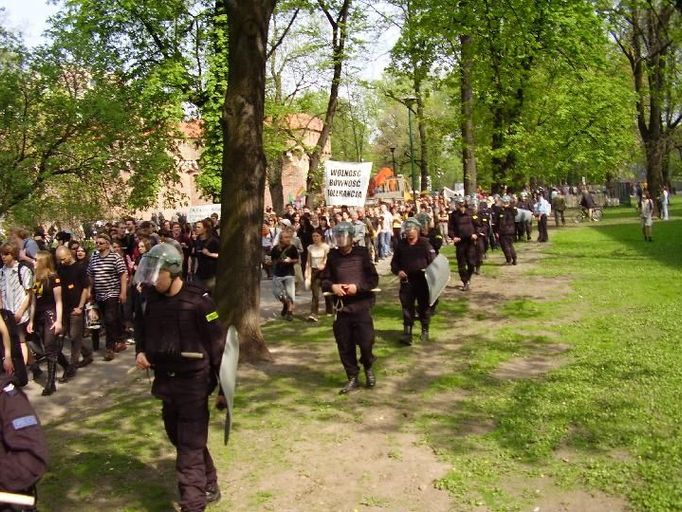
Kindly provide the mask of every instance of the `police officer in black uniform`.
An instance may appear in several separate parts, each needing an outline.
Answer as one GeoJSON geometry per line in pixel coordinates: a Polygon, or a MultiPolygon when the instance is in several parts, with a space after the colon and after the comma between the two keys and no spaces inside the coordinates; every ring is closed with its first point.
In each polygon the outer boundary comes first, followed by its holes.
{"type": "Polygon", "coordinates": [[[333,232],[337,248],[328,253],[326,266],[321,275],[322,291],[333,293],[336,313],[333,329],[340,358],[346,372],[347,382],[339,393],[345,394],[359,387],[358,377],[359,371],[356,346],[360,348],[360,361],[364,368],[367,388],[376,386],[376,380],[372,367],[375,360],[372,350],[375,335],[371,310],[375,301],[373,289],[377,287],[379,278],[367,248],[360,246],[353,246],[354,226],[348,222],[340,222],[334,228],[333,232]]]}
{"type": "Polygon", "coordinates": [[[517,209],[511,205],[511,200],[509,196],[502,196],[502,207],[499,211],[495,226],[497,239],[498,237],[507,264],[517,265],[517,256],[513,245],[516,232],[516,225],[515,220],[517,213],[517,209]]]}
{"type": "Polygon", "coordinates": [[[209,419],[208,398],[216,385],[225,342],[225,333],[219,321],[214,302],[204,288],[183,282],[181,277],[183,260],[181,251],[170,243],[162,243],[153,247],[142,259],[135,276],[135,282],[143,286],[143,299],[135,319],[136,364],[139,369],[153,368],[155,377],[151,393],[163,401],[162,415],[167,435],[177,450],[176,466],[180,496],[180,507],[183,512],[204,511],[207,503],[220,499],[215,465],[207,448],[208,425],[209,419]]]}
{"type": "Polygon", "coordinates": [[[415,217],[421,225],[421,236],[427,238],[429,242],[434,250],[436,255],[438,255],[444,241],[442,236],[439,230],[431,226],[431,218],[427,213],[423,212],[416,215],[415,217]]]}
{"type": "Polygon", "coordinates": [[[462,282],[462,290],[467,292],[470,288],[470,282],[471,278],[474,273],[476,264],[476,252],[475,247],[477,236],[473,218],[467,207],[466,202],[464,197],[457,197],[455,201],[456,203],[456,209],[450,214],[449,223],[449,237],[453,240],[455,244],[459,275],[462,282]]]}
{"type": "MultiPolygon", "coordinates": [[[[489,248],[489,239],[491,232],[491,212],[488,206],[487,200],[484,199],[479,203],[477,211],[478,221],[478,234],[477,243],[479,247],[480,255],[480,259],[481,261],[487,258],[487,252],[489,248]]],[[[480,265],[477,271],[480,271],[480,265]]]]}
{"type": "Polygon", "coordinates": [[[416,218],[410,217],[403,224],[404,237],[398,243],[391,261],[391,271],[400,278],[400,287],[399,296],[402,308],[404,331],[401,341],[407,345],[412,345],[412,330],[415,318],[415,300],[417,304],[417,311],[421,325],[421,342],[427,342],[429,335],[429,324],[432,311],[429,305],[429,291],[424,271],[435,258],[436,254],[428,239],[420,235],[422,226],[416,218]]]}
{"type": "MultiPolygon", "coordinates": [[[[47,470],[48,453],[46,440],[38,418],[24,393],[13,381],[13,376],[9,371],[0,373],[0,492],[35,496],[35,485],[47,470]]],[[[15,506],[0,502],[0,512],[33,511],[35,507],[25,506],[15,506]]],[[[10,343],[8,334],[3,322],[0,328],[4,344],[10,343]]]]}

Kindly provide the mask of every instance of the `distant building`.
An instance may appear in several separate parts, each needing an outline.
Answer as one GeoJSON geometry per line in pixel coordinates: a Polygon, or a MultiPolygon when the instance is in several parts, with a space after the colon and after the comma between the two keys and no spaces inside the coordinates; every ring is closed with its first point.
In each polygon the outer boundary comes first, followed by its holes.
{"type": "MultiPolygon", "coordinates": [[[[180,123],[179,129],[185,138],[178,142],[179,183],[169,184],[160,190],[155,204],[140,214],[144,219],[149,219],[153,213],[161,212],[166,219],[170,219],[178,212],[186,212],[189,207],[210,204],[211,200],[204,197],[196,184],[196,177],[201,173],[199,162],[203,146],[202,145],[203,122],[199,120],[191,120],[180,123]],[[164,197],[172,195],[176,200],[175,206],[168,208],[164,203],[164,197]],[[169,186],[175,189],[169,191],[169,186]]],[[[292,142],[292,149],[286,152],[282,175],[282,184],[284,204],[305,198],[309,157],[299,143],[292,142]]],[[[296,114],[289,117],[290,129],[296,133],[296,138],[308,148],[313,148],[318,139],[323,126],[321,119],[305,114],[296,114]]],[[[330,158],[330,141],[329,140],[322,155],[322,162],[330,158]]],[[[267,184],[264,198],[266,206],[272,206],[272,201],[267,184]]]]}

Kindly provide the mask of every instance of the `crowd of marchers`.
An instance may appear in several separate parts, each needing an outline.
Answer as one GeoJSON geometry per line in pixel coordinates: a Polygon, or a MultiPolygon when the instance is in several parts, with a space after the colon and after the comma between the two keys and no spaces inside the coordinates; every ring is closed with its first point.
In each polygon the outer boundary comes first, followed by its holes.
{"type": "Polygon", "coordinates": [[[100,223],[79,229],[80,237],[68,231],[37,227],[31,232],[25,229],[12,229],[0,246],[2,265],[0,269],[0,309],[2,313],[2,327],[18,338],[16,353],[10,355],[12,343],[4,343],[3,367],[5,372],[17,374],[17,380],[25,384],[30,373],[32,378],[44,382],[43,396],[56,392],[56,383],[65,383],[76,376],[77,371],[93,362],[95,352],[102,350],[104,361],[110,361],[133,342],[133,318],[140,300],[140,290],[132,279],[143,255],[162,241],[172,241],[183,252],[183,277],[211,291],[214,287],[219,251],[219,228],[217,215],[192,224],[180,220],[137,221],[129,217],[117,223],[100,223]],[[68,358],[62,350],[69,344],[68,358]],[[58,366],[64,371],[58,377],[58,366]]]}

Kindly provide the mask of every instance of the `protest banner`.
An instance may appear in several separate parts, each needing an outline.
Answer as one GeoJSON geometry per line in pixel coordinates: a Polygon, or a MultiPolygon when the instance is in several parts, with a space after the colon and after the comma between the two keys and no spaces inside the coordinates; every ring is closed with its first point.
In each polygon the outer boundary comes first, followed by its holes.
{"type": "Polygon", "coordinates": [[[221,211],[221,204],[206,204],[208,205],[194,206],[190,207],[187,214],[187,222],[194,223],[201,220],[211,216],[213,213],[217,213],[220,217],[221,211]]]}
{"type": "Polygon", "coordinates": [[[372,162],[364,162],[358,163],[334,161],[329,161],[325,162],[325,179],[324,183],[325,201],[328,206],[349,206],[360,207],[364,206],[370,177],[372,168],[372,162]]]}

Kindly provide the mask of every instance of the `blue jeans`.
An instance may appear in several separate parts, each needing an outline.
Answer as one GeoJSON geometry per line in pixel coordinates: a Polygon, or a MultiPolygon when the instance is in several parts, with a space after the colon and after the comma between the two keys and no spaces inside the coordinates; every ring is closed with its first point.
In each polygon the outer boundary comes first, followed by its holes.
{"type": "Polygon", "coordinates": [[[379,232],[379,250],[380,258],[388,257],[391,253],[391,232],[379,232]]]}

